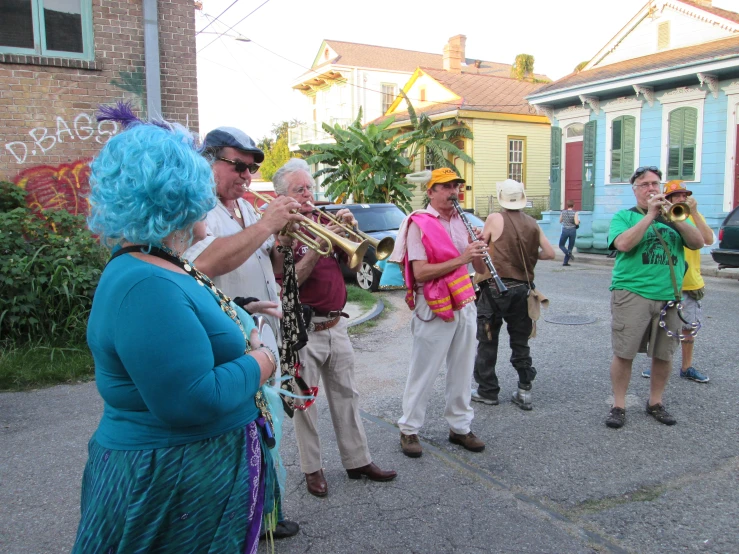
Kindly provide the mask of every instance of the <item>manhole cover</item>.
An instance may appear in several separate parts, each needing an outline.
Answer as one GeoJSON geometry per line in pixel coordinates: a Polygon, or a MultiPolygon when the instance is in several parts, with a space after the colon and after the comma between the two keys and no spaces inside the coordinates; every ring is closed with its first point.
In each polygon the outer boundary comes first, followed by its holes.
{"type": "Polygon", "coordinates": [[[594,323],[596,320],[596,318],[591,316],[571,315],[552,315],[543,319],[550,323],[568,325],[580,325],[594,323]]]}

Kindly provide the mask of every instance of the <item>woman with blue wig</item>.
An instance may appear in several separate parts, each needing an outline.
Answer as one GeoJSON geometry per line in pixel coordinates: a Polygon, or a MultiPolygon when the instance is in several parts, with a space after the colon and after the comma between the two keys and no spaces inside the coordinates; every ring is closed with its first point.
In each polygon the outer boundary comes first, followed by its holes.
{"type": "Polygon", "coordinates": [[[121,121],[125,130],[109,140],[92,163],[89,228],[115,250],[101,277],[89,319],[87,337],[95,364],[96,384],[105,404],[102,419],[89,444],[89,457],[82,480],[81,517],[73,553],[109,552],[256,552],[262,521],[271,521],[275,510],[275,476],[271,452],[270,415],[260,388],[275,372],[275,354],[259,343],[251,320],[180,255],[191,243],[193,228],[216,203],[210,165],[195,151],[192,137],[184,128],[163,122],[145,123],[136,119],[125,104],[103,110],[102,119],[121,121]]]}

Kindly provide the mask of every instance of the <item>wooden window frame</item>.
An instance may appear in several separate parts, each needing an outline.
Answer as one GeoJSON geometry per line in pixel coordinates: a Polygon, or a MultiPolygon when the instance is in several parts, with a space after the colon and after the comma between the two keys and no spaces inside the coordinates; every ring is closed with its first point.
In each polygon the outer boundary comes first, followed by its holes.
{"type": "MultiPolygon", "coordinates": [[[[696,176],[696,169],[697,161],[696,157],[698,149],[697,141],[698,137],[698,131],[696,127],[695,142],[692,146],[693,148],[693,172],[691,178],[683,174],[684,163],[680,163],[677,175],[669,173],[669,160],[670,158],[669,151],[674,147],[670,142],[670,128],[672,121],[672,117],[678,114],[676,112],[683,112],[687,110],[695,110],[696,126],[698,119],[698,111],[696,107],[690,106],[680,106],[669,111],[668,118],[668,149],[667,164],[664,169],[665,175],[665,180],[671,180],[694,181],[696,176]]],[[[679,159],[683,160],[685,145],[682,139],[679,148],[679,159]]],[[[684,128],[682,138],[684,140],[684,128]]]]}
{"type": "Polygon", "coordinates": [[[81,0],[81,24],[83,52],[70,52],[51,50],[46,48],[45,20],[43,16],[44,0],[30,0],[32,11],[34,48],[15,47],[0,45],[0,54],[13,54],[82,60],[94,60],[94,28],[92,12],[92,0],[81,0]]]}
{"type": "MultiPolygon", "coordinates": [[[[689,88],[679,91],[668,91],[656,98],[662,105],[661,145],[660,152],[660,166],[666,179],[669,147],[669,114],[680,107],[692,107],[697,109],[697,123],[695,165],[695,178],[685,182],[696,183],[701,181],[702,164],[703,128],[705,99],[707,92],[696,88],[689,88]]],[[[644,161],[640,160],[640,166],[644,161]]]]}
{"type": "Polygon", "coordinates": [[[523,136],[509,135],[507,138],[506,158],[507,162],[506,169],[507,178],[516,180],[518,180],[511,176],[511,168],[513,164],[521,164],[521,178],[520,182],[525,185],[527,178],[527,137],[523,136]],[[521,141],[521,155],[522,159],[521,162],[515,162],[511,161],[511,156],[512,152],[511,143],[513,141],[521,141]]]}
{"type": "Polygon", "coordinates": [[[382,115],[386,114],[388,110],[395,100],[397,96],[397,84],[393,83],[383,82],[381,85],[381,103],[382,115]],[[393,91],[389,94],[386,94],[384,90],[385,87],[391,87],[393,91]]]}

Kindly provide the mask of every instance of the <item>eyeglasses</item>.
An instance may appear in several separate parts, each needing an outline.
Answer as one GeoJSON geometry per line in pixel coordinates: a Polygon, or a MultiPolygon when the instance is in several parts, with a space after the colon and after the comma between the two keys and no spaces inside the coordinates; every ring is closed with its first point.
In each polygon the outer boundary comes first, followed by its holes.
{"type": "Polygon", "coordinates": [[[655,181],[653,182],[649,182],[640,184],[636,184],[632,185],[633,187],[638,188],[661,188],[661,182],[659,181],[655,181]]]}
{"type": "Polygon", "coordinates": [[[301,186],[301,187],[293,191],[294,194],[298,195],[298,196],[303,194],[307,191],[308,193],[312,194],[314,190],[314,186],[301,186]]]}
{"type": "Polygon", "coordinates": [[[255,174],[259,169],[260,165],[256,163],[247,164],[247,163],[240,160],[235,160],[219,157],[216,159],[233,165],[235,170],[239,174],[241,174],[248,170],[250,174],[255,174]]]}
{"type": "Polygon", "coordinates": [[[662,176],[662,172],[658,167],[654,166],[639,166],[634,172],[630,180],[632,185],[636,179],[648,171],[652,172],[658,175],[661,180],[662,176]]]}

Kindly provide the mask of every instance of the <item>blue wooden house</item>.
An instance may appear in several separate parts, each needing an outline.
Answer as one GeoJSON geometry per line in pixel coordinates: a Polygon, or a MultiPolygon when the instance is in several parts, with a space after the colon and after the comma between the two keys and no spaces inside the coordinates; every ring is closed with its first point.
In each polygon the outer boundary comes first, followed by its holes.
{"type": "Polygon", "coordinates": [[[609,222],[615,211],[635,205],[629,178],[638,166],[656,166],[663,170],[663,180],[680,179],[694,192],[700,211],[714,230],[739,202],[739,14],[712,6],[711,0],[650,0],[581,70],[540,88],[527,97],[528,102],[551,120],[550,210],[544,213],[541,225],[550,240],[559,240],[559,213],[570,199],[581,214],[579,250],[589,245],[595,251],[603,251],[609,222]]]}

